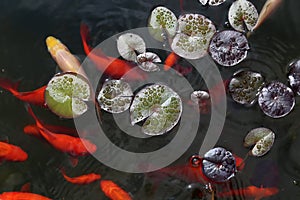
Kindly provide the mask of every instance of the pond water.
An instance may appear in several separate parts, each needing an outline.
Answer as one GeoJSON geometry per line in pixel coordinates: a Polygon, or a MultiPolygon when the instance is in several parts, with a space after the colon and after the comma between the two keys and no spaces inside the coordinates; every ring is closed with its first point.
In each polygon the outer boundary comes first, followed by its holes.
{"type": "MultiPolygon", "coordinates": [[[[200,13],[210,18],[219,30],[226,29],[228,9],[233,1],[228,0],[222,5],[215,7],[202,6],[198,1],[182,0],[183,10],[181,10],[179,0],[148,1],[128,0],[104,0],[100,1],[58,0],[54,2],[47,0],[21,0],[17,2],[2,0],[0,4],[0,77],[20,82],[19,91],[30,91],[46,84],[58,71],[58,67],[48,52],[45,43],[45,38],[50,35],[57,37],[76,55],[83,61],[85,56],[80,36],[80,23],[85,22],[91,29],[91,46],[96,46],[106,39],[118,33],[132,29],[146,26],[151,10],[158,5],[165,6],[174,12],[176,16],[185,13],[200,13]]],[[[108,199],[101,190],[98,182],[87,185],[74,185],[65,181],[60,172],[61,167],[66,169],[68,175],[73,176],[93,172],[101,174],[102,179],[112,180],[132,195],[133,199],[153,199],[157,200],[196,199],[193,190],[188,190],[187,186],[195,181],[182,180],[176,172],[162,175],[158,172],[148,173],[129,173],[109,167],[92,156],[79,157],[78,166],[72,167],[68,156],[56,150],[44,141],[23,133],[24,126],[35,122],[28,114],[23,103],[8,92],[0,89],[0,138],[22,147],[29,154],[28,161],[17,163],[4,162],[0,164],[0,193],[7,191],[19,191],[25,183],[31,183],[30,191],[54,199],[63,200],[108,199]]],[[[227,107],[225,124],[216,146],[221,146],[244,158],[250,149],[243,147],[243,139],[250,130],[262,126],[272,129],[276,135],[275,141],[271,151],[262,157],[247,157],[244,169],[222,187],[216,186],[217,190],[244,188],[250,185],[279,188],[279,192],[267,199],[300,199],[300,160],[298,154],[300,150],[299,124],[300,110],[300,98],[296,96],[296,103],[292,112],[283,118],[275,119],[266,116],[256,104],[251,107],[240,106],[227,95],[227,107]]],[[[283,2],[274,14],[262,24],[260,28],[248,38],[250,49],[246,59],[234,67],[224,67],[217,65],[223,79],[228,79],[239,69],[247,68],[262,73],[267,82],[275,80],[288,84],[287,67],[292,60],[300,57],[300,12],[300,0],[283,0],[283,2]]],[[[105,112],[101,112],[101,125],[107,136],[114,144],[128,151],[139,152],[154,151],[171,142],[180,128],[176,126],[169,135],[152,138],[141,138],[125,135],[116,123],[128,117],[127,113],[113,116],[105,112]]],[[[199,151],[210,121],[210,114],[200,114],[200,119],[187,112],[182,116],[198,126],[197,135],[191,144],[171,166],[181,166],[187,163],[190,157],[199,151]]],[[[74,127],[73,120],[61,119],[44,108],[33,106],[34,111],[44,123],[70,127],[74,127]]],[[[193,89],[207,89],[203,78],[194,70],[187,74],[183,82],[188,81],[193,89]]],[[[175,73],[162,72],[159,76],[154,76],[152,80],[162,81],[171,85],[180,77],[175,73]]],[[[250,0],[260,12],[265,0],[250,0]]],[[[219,199],[252,199],[242,194],[219,199]]],[[[158,51],[164,61],[167,52],[158,51]]],[[[182,65],[190,65],[186,62],[182,61],[182,65]]],[[[182,88],[182,94],[188,93],[182,88]]],[[[190,133],[187,126],[186,134],[190,133]]],[[[100,150],[103,154],[107,150],[100,150]]],[[[107,147],[98,146],[99,149],[107,147]]],[[[134,128],[132,132],[139,130],[134,128]]],[[[110,157],[112,153],[107,152],[110,157]]]]}

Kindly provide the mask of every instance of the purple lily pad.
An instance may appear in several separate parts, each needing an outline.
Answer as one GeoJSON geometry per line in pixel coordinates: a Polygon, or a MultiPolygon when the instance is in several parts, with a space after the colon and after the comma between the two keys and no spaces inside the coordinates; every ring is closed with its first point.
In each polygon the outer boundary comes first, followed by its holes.
{"type": "Polygon", "coordinates": [[[271,117],[274,118],[279,118],[284,116],[291,112],[295,104],[295,101],[294,94],[291,88],[287,87],[287,86],[280,82],[272,82],[267,85],[263,87],[259,95],[258,102],[261,109],[266,115],[271,117]]]}
{"type": "Polygon", "coordinates": [[[297,60],[293,62],[289,65],[289,70],[288,75],[289,83],[294,92],[298,94],[296,95],[300,95],[300,60],[297,60]]]}
{"type": "Polygon", "coordinates": [[[219,64],[223,66],[233,66],[239,63],[246,58],[249,47],[247,39],[242,33],[236,31],[230,30],[225,30],[215,34],[212,38],[208,50],[212,58],[219,64]]]}
{"type": "Polygon", "coordinates": [[[206,176],[213,181],[218,182],[223,182],[227,181],[234,176],[234,175],[236,171],[236,162],[234,157],[232,153],[221,147],[217,147],[210,150],[206,153],[205,154],[202,162],[203,166],[203,171],[206,176]]]}
{"type": "Polygon", "coordinates": [[[260,73],[249,71],[242,70],[235,73],[230,81],[229,86],[229,92],[232,98],[232,99],[238,103],[246,105],[253,105],[256,101],[259,94],[259,92],[264,83],[264,78],[260,73]]]}

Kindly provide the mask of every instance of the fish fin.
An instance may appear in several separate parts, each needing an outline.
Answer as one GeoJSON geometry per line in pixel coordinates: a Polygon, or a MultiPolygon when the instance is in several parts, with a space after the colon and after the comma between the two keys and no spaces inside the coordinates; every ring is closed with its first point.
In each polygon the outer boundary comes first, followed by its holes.
{"type": "Polygon", "coordinates": [[[76,157],[70,156],[69,159],[70,162],[72,167],[76,167],[78,165],[79,159],[76,157]]]}
{"type": "Polygon", "coordinates": [[[30,182],[29,182],[25,183],[25,184],[21,186],[20,191],[23,192],[30,192],[31,185],[30,182]]]}
{"type": "Polygon", "coordinates": [[[9,141],[8,136],[4,135],[1,135],[0,137],[0,141],[5,143],[9,143],[9,141]]]}
{"type": "Polygon", "coordinates": [[[14,94],[18,92],[17,89],[19,85],[20,81],[14,82],[11,81],[11,80],[3,78],[0,78],[0,87],[14,94]]]}
{"type": "Polygon", "coordinates": [[[92,49],[87,43],[88,40],[90,40],[89,33],[89,28],[85,23],[81,23],[80,26],[80,33],[84,50],[87,56],[92,50],[92,49]]]}

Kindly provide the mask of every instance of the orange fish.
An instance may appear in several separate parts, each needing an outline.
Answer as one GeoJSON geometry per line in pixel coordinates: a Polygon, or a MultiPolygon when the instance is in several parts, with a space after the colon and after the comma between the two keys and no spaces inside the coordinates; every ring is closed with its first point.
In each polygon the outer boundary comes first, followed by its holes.
{"type": "Polygon", "coordinates": [[[108,180],[103,180],[101,181],[100,182],[100,186],[105,195],[112,200],[130,200],[132,199],[130,195],[120,187],[112,181],[108,180]]]}
{"type": "Polygon", "coordinates": [[[19,83],[14,83],[7,79],[1,78],[0,79],[0,87],[12,93],[14,96],[22,101],[32,104],[38,105],[41,106],[45,106],[44,94],[45,92],[46,86],[42,86],[42,87],[37,89],[33,91],[25,92],[21,92],[17,91],[17,88],[19,83]]]}
{"type": "MultiPolygon", "coordinates": [[[[60,134],[65,134],[74,136],[78,136],[76,129],[71,128],[67,127],[51,125],[47,124],[43,124],[44,127],[50,131],[53,132],[60,134]]],[[[29,135],[40,136],[40,132],[39,129],[36,124],[29,124],[31,125],[26,125],[23,129],[24,133],[28,134],[29,135]]]]}
{"type": "Polygon", "coordinates": [[[235,196],[242,197],[254,198],[255,200],[259,200],[265,197],[273,196],[279,192],[279,189],[275,187],[266,188],[253,186],[249,186],[245,188],[236,189],[225,192],[217,193],[217,196],[222,198],[235,196]]]}
{"type": "Polygon", "coordinates": [[[21,149],[20,147],[10,144],[9,144],[5,142],[0,142],[0,161],[15,161],[13,162],[19,161],[23,161],[27,160],[28,156],[26,152],[21,149]]]}
{"type": "Polygon", "coordinates": [[[91,183],[100,179],[101,179],[101,175],[93,173],[83,175],[76,177],[70,177],[65,174],[64,170],[61,170],[61,172],[63,176],[65,179],[66,180],[71,183],[76,184],[82,185],[91,183]]]}
{"type": "Polygon", "coordinates": [[[97,149],[96,145],[92,143],[88,140],[75,137],[64,134],[59,134],[52,132],[46,128],[44,126],[40,121],[35,115],[32,110],[30,106],[27,107],[27,108],[30,115],[35,119],[37,127],[39,128],[40,135],[55,148],[60,151],[64,152],[76,157],[78,156],[82,156],[87,155],[90,153],[94,153],[97,149]]]}
{"type": "Polygon", "coordinates": [[[180,58],[181,57],[176,54],[177,53],[171,52],[167,57],[165,60],[164,65],[164,70],[166,71],[168,70],[178,62],[180,58]]]}
{"type": "MultiPolygon", "coordinates": [[[[100,71],[103,71],[112,77],[118,79],[120,78],[135,67],[137,66],[134,63],[123,60],[116,58],[107,56],[103,54],[100,50],[101,49],[97,49],[97,55],[87,43],[89,32],[88,26],[84,24],[81,24],[80,29],[80,33],[85,53],[93,62],[100,71]]],[[[139,72],[135,71],[131,71],[128,75],[127,77],[131,80],[145,80],[146,78],[146,73],[141,70],[137,69],[139,70],[139,72]]]]}
{"type": "Polygon", "coordinates": [[[51,199],[37,194],[25,192],[5,192],[1,194],[0,195],[0,199],[3,200],[51,200],[51,199]]]}

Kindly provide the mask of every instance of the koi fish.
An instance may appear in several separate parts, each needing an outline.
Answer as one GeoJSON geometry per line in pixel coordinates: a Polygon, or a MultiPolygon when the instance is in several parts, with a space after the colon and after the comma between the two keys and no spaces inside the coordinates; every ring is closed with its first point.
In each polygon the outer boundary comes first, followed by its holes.
{"type": "Polygon", "coordinates": [[[3,200],[51,200],[51,199],[37,194],[25,192],[5,192],[1,194],[0,195],[0,199],[3,200]]]}
{"type": "Polygon", "coordinates": [[[180,58],[181,57],[176,54],[177,53],[171,52],[167,57],[165,60],[164,65],[164,70],[166,71],[168,70],[178,62],[180,58]]]}
{"type": "Polygon", "coordinates": [[[145,80],[146,78],[146,73],[141,70],[139,71],[130,71],[136,66],[134,63],[123,60],[116,58],[107,56],[102,53],[100,49],[97,49],[97,55],[87,43],[89,32],[88,26],[84,24],[81,24],[80,29],[80,33],[85,53],[93,62],[96,66],[98,70],[103,71],[107,74],[114,78],[118,79],[120,78],[128,72],[128,76],[126,75],[130,80],[145,80]]]}
{"type": "Polygon", "coordinates": [[[93,173],[83,175],[76,177],[70,177],[65,174],[64,170],[61,170],[61,172],[66,181],[70,182],[70,183],[82,185],[91,183],[100,179],[101,179],[101,175],[93,173]]]}
{"type": "Polygon", "coordinates": [[[122,188],[112,181],[108,180],[104,180],[100,181],[100,186],[105,195],[112,200],[130,200],[132,199],[130,195],[124,190],[122,188]]]}
{"type": "Polygon", "coordinates": [[[61,41],[52,36],[48,36],[46,39],[46,43],[48,50],[52,57],[56,62],[60,68],[63,72],[74,72],[82,75],[87,78],[86,74],[81,66],[80,62],[79,61],[69,50],[61,41]]]}
{"type": "Polygon", "coordinates": [[[249,186],[245,188],[236,189],[225,192],[217,193],[217,196],[222,198],[234,196],[238,196],[241,197],[241,196],[250,198],[254,198],[255,200],[259,200],[265,197],[273,196],[279,192],[279,189],[275,187],[266,188],[253,186],[249,186]]]}
{"type": "MultiPolygon", "coordinates": [[[[60,134],[60,133],[74,136],[78,136],[76,129],[60,126],[59,126],[44,124],[43,126],[50,131],[55,133],[60,134]]],[[[23,132],[29,135],[40,136],[40,132],[39,129],[36,124],[29,124],[31,125],[27,125],[23,128],[23,132]]]]}
{"type": "Polygon", "coordinates": [[[21,162],[27,160],[28,156],[26,152],[21,149],[20,147],[10,144],[9,144],[5,142],[0,142],[0,161],[6,161],[21,162]]]}
{"type": "Polygon", "coordinates": [[[75,137],[64,134],[59,134],[52,132],[46,128],[44,126],[40,121],[35,115],[32,110],[30,106],[26,106],[29,113],[35,120],[36,124],[39,129],[39,132],[42,137],[55,148],[60,151],[64,152],[76,157],[78,156],[82,156],[87,155],[90,153],[94,153],[97,149],[96,145],[92,143],[88,140],[75,137]]]}
{"type": "Polygon", "coordinates": [[[257,21],[255,26],[253,27],[251,31],[253,31],[257,29],[271,14],[275,11],[282,2],[282,0],[267,0],[262,9],[260,13],[257,21]]]}
{"type": "Polygon", "coordinates": [[[43,86],[33,91],[24,92],[20,92],[17,90],[19,83],[20,82],[15,83],[7,79],[1,78],[0,79],[0,87],[8,91],[14,95],[17,98],[22,101],[32,104],[40,106],[46,106],[44,96],[45,90],[47,86],[43,86]]]}

